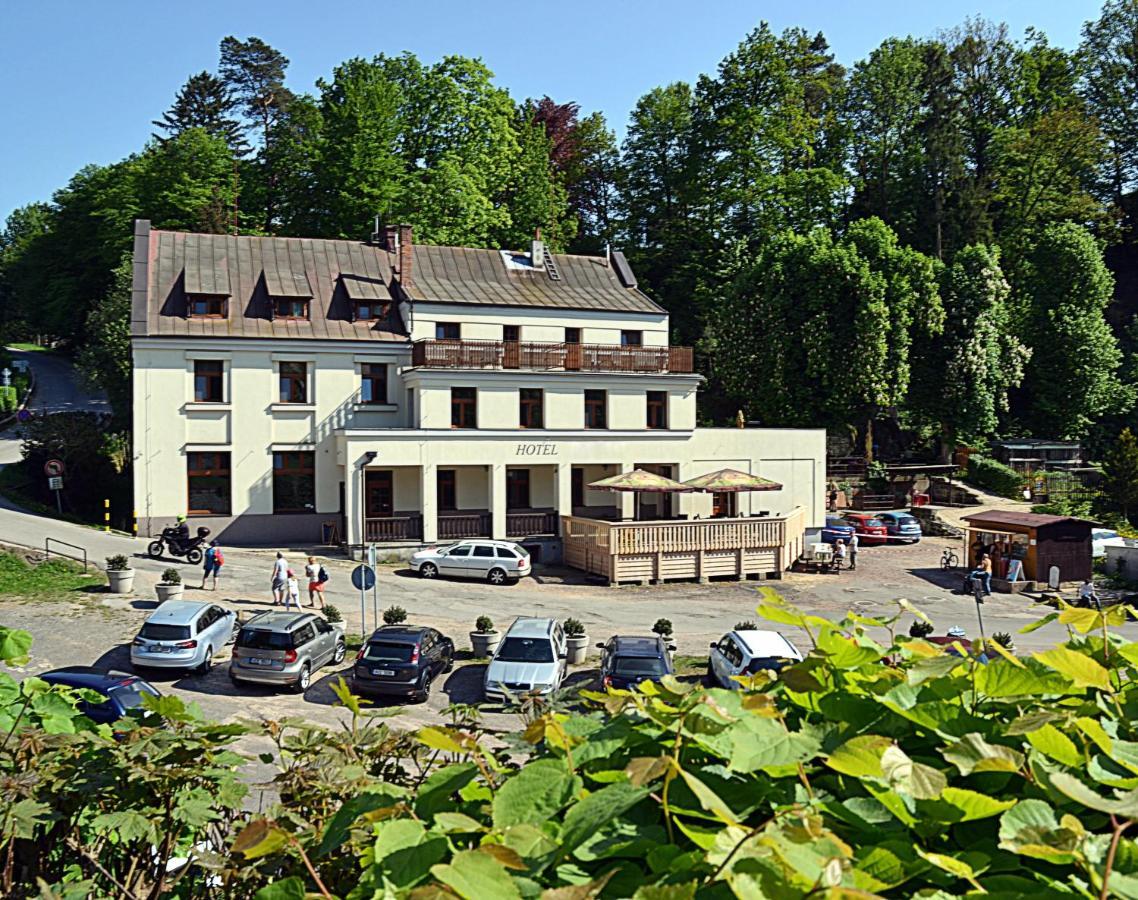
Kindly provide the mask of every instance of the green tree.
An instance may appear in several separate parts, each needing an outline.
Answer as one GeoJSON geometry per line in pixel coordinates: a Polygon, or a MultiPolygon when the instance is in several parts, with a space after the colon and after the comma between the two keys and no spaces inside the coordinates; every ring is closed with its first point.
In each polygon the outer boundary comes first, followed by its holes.
{"type": "Polygon", "coordinates": [[[141,215],[151,219],[156,228],[223,233],[237,230],[236,207],[239,185],[237,160],[224,140],[199,128],[191,128],[166,141],[151,145],[138,159],[136,182],[137,201],[141,215]]]}
{"type": "Polygon", "coordinates": [[[219,79],[231,93],[234,102],[248,119],[256,123],[260,131],[260,143],[262,147],[268,146],[274,124],[288,107],[293,94],[283,85],[289,59],[256,36],[243,41],[229,35],[220,42],[219,79]]]}
{"type": "Polygon", "coordinates": [[[1111,156],[1106,175],[1112,195],[1119,204],[1125,191],[1131,187],[1138,176],[1138,54],[1134,51],[1138,42],[1138,4],[1132,0],[1105,0],[1099,19],[1084,24],[1080,49],[1085,68],[1082,87],[1089,107],[1109,141],[1111,156]]]}
{"type": "Polygon", "coordinates": [[[1122,354],[1104,315],[1113,295],[1114,281],[1104,262],[1101,249],[1093,237],[1078,225],[1068,223],[1047,227],[1036,244],[1024,283],[1027,322],[1023,332],[1032,337],[1032,356],[1025,370],[1023,414],[1031,428],[1040,436],[1067,439],[1083,438],[1096,419],[1117,409],[1127,398],[1118,377],[1122,354]]]}
{"type": "Polygon", "coordinates": [[[204,71],[190,77],[179,90],[172,105],[160,118],[152,123],[164,131],[166,136],[155,136],[162,140],[179,135],[191,128],[200,128],[212,135],[222,138],[236,155],[246,150],[241,126],[231,115],[235,107],[235,102],[226,83],[208,72],[204,71]]]}
{"type": "Polygon", "coordinates": [[[1125,428],[1107,450],[1103,457],[1103,496],[1120,510],[1127,521],[1131,521],[1131,513],[1138,510],[1138,440],[1129,428],[1125,428]]]}
{"type": "Polygon", "coordinates": [[[86,342],[76,356],[77,367],[87,383],[105,391],[117,419],[129,423],[131,415],[131,386],[132,358],[130,340],[130,321],[132,274],[132,254],[127,253],[114,271],[114,280],[110,290],[86,316],[86,342]]]}

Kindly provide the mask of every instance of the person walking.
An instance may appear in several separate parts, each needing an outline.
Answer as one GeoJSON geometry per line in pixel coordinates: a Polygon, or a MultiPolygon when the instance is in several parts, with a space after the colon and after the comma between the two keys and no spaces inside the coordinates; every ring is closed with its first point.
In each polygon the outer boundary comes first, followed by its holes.
{"type": "Polygon", "coordinates": [[[991,557],[986,553],[982,554],[979,567],[984,585],[984,592],[985,596],[991,596],[991,582],[993,569],[991,557]]]}
{"type": "Polygon", "coordinates": [[[848,544],[849,566],[850,571],[856,570],[856,564],[859,542],[856,532],[850,536],[848,544]]]}
{"type": "Polygon", "coordinates": [[[217,539],[211,541],[204,555],[203,575],[201,589],[205,589],[207,580],[211,575],[213,579],[211,590],[216,590],[218,577],[225,560],[217,539]]]}
{"type": "Polygon", "coordinates": [[[286,610],[290,608],[291,604],[295,604],[297,609],[300,610],[299,595],[299,584],[294,572],[289,568],[286,573],[286,584],[285,607],[286,610]]]}
{"type": "Polygon", "coordinates": [[[308,590],[311,607],[315,608],[317,595],[320,601],[319,609],[324,610],[324,586],[328,579],[327,573],[323,565],[317,563],[315,557],[309,556],[305,569],[305,573],[308,583],[308,590]]]}
{"type": "Polygon", "coordinates": [[[278,551],[273,567],[271,579],[271,584],[274,606],[285,602],[287,587],[287,581],[289,570],[287,562],[282,553],[278,551]]]}

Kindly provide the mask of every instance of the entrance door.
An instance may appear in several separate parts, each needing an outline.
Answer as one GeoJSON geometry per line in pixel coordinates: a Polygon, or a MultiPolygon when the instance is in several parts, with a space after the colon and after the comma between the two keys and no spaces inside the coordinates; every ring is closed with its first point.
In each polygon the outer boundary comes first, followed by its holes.
{"type": "Polygon", "coordinates": [[[370,518],[390,517],[393,513],[393,497],[392,474],[390,470],[376,471],[368,470],[366,474],[365,487],[365,517],[370,518]]]}

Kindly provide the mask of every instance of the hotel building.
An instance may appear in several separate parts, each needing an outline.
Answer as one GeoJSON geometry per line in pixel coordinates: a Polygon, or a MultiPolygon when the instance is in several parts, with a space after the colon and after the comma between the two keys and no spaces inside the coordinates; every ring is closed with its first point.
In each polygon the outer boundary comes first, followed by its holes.
{"type": "MultiPolygon", "coordinates": [[[[725,467],[758,474],[782,484],[781,490],[739,495],[738,516],[791,520],[797,533],[824,522],[825,443],[823,430],[697,428],[696,402],[702,379],[694,371],[692,349],[670,345],[668,313],[641,291],[623,254],[595,257],[553,254],[537,239],[524,253],[415,244],[410,226],[387,227],[369,242],[178,233],[156,230],[140,219],[135,226],[132,316],[135,504],[141,533],[156,533],[182,512],[232,545],[386,544],[405,547],[476,536],[516,539],[548,561],[560,559],[566,517],[616,522],[634,517],[634,497],[591,490],[589,483],[637,467],[681,481],[725,467]]],[[[696,522],[716,515],[726,498],[703,494],[643,494],[638,518],[696,522]]]]}

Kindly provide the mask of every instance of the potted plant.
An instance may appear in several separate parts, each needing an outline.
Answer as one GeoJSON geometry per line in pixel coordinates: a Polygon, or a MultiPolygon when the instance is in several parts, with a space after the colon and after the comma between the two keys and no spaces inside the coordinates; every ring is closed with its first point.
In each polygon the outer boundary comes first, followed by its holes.
{"type": "Polygon", "coordinates": [[[927,638],[934,630],[933,623],[920,620],[916,620],[909,626],[909,636],[916,638],[927,638]]]}
{"type": "Polygon", "coordinates": [[[327,622],[332,623],[343,623],[343,616],[337,607],[331,604],[327,604],[322,611],[327,622]]]}
{"type": "Polygon", "coordinates": [[[587,657],[588,640],[584,624],[574,618],[567,618],[563,624],[567,645],[567,662],[572,665],[584,664],[587,657]]]}
{"type": "Polygon", "coordinates": [[[670,640],[673,632],[673,627],[671,621],[665,618],[659,618],[652,627],[652,631],[666,641],[670,640]]]}
{"type": "Polygon", "coordinates": [[[397,605],[393,605],[383,611],[383,620],[386,625],[397,625],[406,621],[407,617],[407,613],[405,609],[397,605]]]}
{"type": "Polygon", "coordinates": [[[492,655],[500,642],[502,636],[494,629],[494,624],[489,616],[482,615],[477,618],[474,631],[470,632],[470,637],[473,650],[473,655],[477,658],[484,658],[492,655]]]}
{"type": "Polygon", "coordinates": [[[106,572],[108,579],[110,592],[118,594],[128,594],[132,593],[135,571],[131,567],[128,559],[125,555],[119,554],[106,558],[106,572]]]}
{"type": "Polygon", "coordinates": [[[172,599],[179,599],[183,594],[184,587],[178,570],[170,566],[162,573],[161,580],[155,587],[159,604],[172,599]]]}

